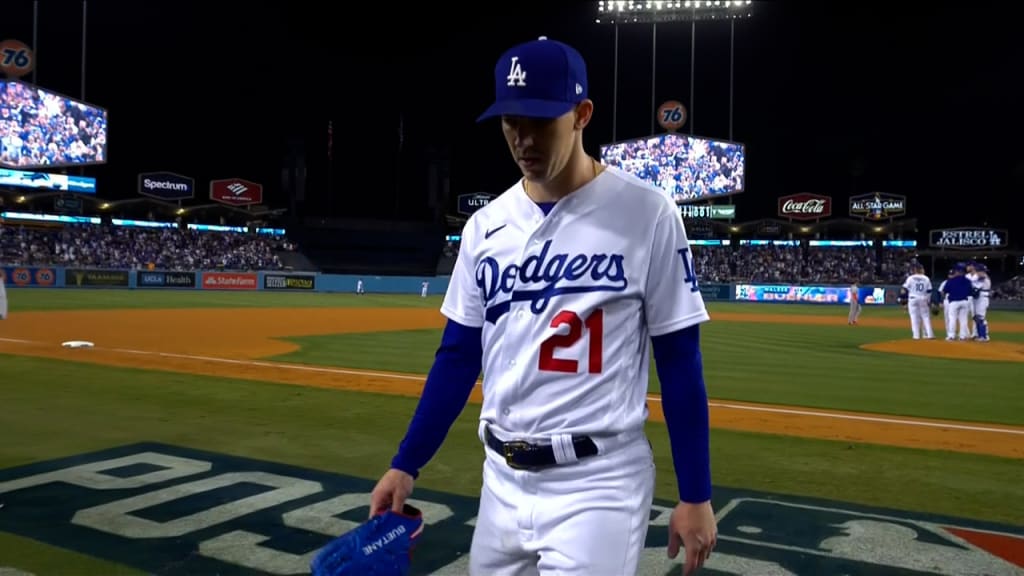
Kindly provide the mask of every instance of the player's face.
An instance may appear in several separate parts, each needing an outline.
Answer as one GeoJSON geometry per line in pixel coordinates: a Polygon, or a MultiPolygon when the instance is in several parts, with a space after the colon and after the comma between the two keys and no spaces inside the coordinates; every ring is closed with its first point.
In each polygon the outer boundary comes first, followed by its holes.
{"type": "Polygon", "coordinates": [[[514,159],[525,177],[533,181],[549,181],[558,175],[565,167],[573,153],[580,123],[580,106],[564,115],[551,119],[509,116],[502,116],[502,130],[514,159]]]}

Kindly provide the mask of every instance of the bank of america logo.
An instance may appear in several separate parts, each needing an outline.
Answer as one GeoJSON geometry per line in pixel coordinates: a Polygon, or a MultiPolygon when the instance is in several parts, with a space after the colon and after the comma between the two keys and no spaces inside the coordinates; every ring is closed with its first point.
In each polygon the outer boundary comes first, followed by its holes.
{"type": "Polygon", "coordinates": [[[249,189],[245,185],[241,183],[236,182],[227,186],[227,189],[232,193],[237,196],[241,195],[249,189]]]}

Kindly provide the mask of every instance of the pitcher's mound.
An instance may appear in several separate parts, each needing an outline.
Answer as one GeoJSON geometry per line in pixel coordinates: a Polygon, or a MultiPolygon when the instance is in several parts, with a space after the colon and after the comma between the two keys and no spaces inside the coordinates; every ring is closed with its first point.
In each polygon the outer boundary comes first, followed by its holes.
{"type": "Polygon", "coordinates": [[[947,341],[940,337],[933,340],[918,340],[908,339],[878,342],[861,345],[861,349],[883,352],[922,356],[958,359],[996,361],[1024,362],[1024,342],[1006,342],[994,341],[986,342],[964,341],[947,341]]]}

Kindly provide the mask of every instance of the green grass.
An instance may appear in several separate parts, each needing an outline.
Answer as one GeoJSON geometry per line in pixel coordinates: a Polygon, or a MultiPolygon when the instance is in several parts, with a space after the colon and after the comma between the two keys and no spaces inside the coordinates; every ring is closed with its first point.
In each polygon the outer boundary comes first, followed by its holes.
{"type": "MultiPolygon", "coordinates": [[[[875,352],[858,348],[860,344],[908,337],[903,330],[864,327],[787,325],[732,322],[712,322],[702,327],[702,345],[706,385],[712,398],[914,416],[1024,425],[1024,411],[1020,410],[1020,363],[942,359],[875,352]]],[[[441,334],[436,329],[288,338],[302,349],[273,359],[281,361],[425,374],[429,371],[441,334]]],[[[661,391],[654,364],[652,360],[650,391],[661,391]]]]}
{"type": "MultiPolygon", "coordinates": [[[[0,389],[3,429],[17,431],[0,445],[0,469],[140,441],[155,441],[280,462],[374,479],[386,469],[416,404],[416,399],[91,365],[2,355],[6,382],[0,389]]],[[[821,496],[849,502],[1012,523],[1024,518],[1024,485],[1019,480],[1021,465],[1017,460],[714,430],[712,437],[712,455],[717,485],[797,495],[821,496]]],[[[479,407],[471,404],[456,421],[443,447],[417,483],[423,487],[470,496],[479,493],[481,449],[475,434],[479,407]]],[[[648,427],[659,465],[657,497],[667,499],[676,497],[666,427],[653,423],[648,427]]],[[[0,538],[0,557],[6,558],[5,541],[0,538]]]]}

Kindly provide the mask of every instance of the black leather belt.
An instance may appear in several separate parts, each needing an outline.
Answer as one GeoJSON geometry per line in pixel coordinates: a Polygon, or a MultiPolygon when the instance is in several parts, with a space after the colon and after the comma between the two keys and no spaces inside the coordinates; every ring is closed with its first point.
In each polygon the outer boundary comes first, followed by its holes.
{"type": "MultiPolygon", "coordinates": [[[[491,434],[489,427],[485,431],[486,445],[504,458],[509,467],[520,470],[533,470],[557,464],[553,447],[549,445],[541,445],[520,441],[502,441],[491,434]]],[[[599,450],[592,439],[586,436],[574,436],[572,442],[577,458],[582,458],[597,455],[599,450]]]]}

